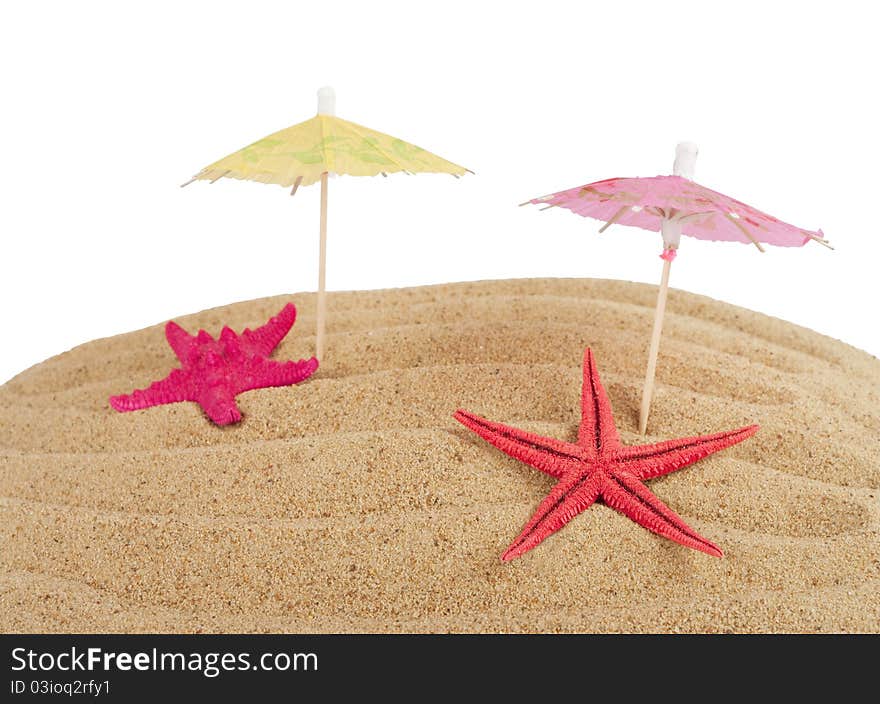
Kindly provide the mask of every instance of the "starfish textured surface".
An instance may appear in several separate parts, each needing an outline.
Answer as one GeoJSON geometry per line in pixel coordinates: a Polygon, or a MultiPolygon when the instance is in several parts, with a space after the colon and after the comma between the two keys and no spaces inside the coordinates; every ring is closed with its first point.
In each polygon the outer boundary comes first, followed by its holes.
{"type": "Polygon", "coordinates": [[[691,548],[721,558],[723,554],[719,547],[697,533],[650,491],[642,482],[675,471],[748,438],[758,430],[757,425],[714,434],[671,440],[643,446],[622,446],[616,427],[609,399],[599,377],[592,351],[588,348],[584,355],[582,399],[582,416],[576,444],[549,438],[491,421],[460,409],[453,415],[457,420],[505,453],[559,480],[517,537],[501,557],[507,562],[532,549],[598,500],[613,508],[649,530],[691,548]]]}
{"type": "Polygon", "coordinates": [[[225,326],[216,340],[203,329],[192,336],[172,320],[165,327],[166,340],[183,366],[171,371],[167,377],[131,394],[110,397],[109,402],[114,409],[121,412],[138,410],[158,405],[187,401],[197,402],[213,422],[219,425],[225,425],[239,421],[242,416],[234,398],[240,393],[259,388],[283,386],[299,383],[314,373],[318,366],[318,359],[280,362],[268,358],[292,327],[296,318],[296,307],[289,302],[279,314],[255,330],[246,329],[239,335],[225,326]]]}

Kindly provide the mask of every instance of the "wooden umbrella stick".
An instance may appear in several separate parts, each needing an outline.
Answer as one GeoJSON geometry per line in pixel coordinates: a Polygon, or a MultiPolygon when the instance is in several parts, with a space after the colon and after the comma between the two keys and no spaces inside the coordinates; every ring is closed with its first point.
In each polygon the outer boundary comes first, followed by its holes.
{"type": "Polygon", "coordinates": [[[319,276],[318,281],[317,311],[316,326],[316,356],[320,362],[324,360],[325,336],[326,301],[325,282],[326,260],[327,219],[328,185],[328,175],[325,171],[321,176],[320,226],[319,276]]]}
{"type": "Polygon", "coordinates": [[[645,435],[647,427],[647,422],[653,393],[655,373],[666,303],[671,264],[671,260],[664,260],[660,286],[657,299],[648,359],[641,403],[639,422],[639,433],[645,435]]]}

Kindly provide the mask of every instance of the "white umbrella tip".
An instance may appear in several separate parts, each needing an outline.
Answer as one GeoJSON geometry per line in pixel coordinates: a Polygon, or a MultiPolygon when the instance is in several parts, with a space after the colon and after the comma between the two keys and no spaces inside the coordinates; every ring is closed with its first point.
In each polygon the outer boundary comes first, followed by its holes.
{"type": "Polygon", "coordinates": [[[335,109],[336,97],[335,90],[329,86],[324,86],[317,91],[318,103],[317,113],[325,115],[335,115],[335,109]]]}
{"type": "Polygon", "coordinates": [[[692,142],[680,142],[676,148],[676,155],[673,167],[673,174],[679,176],[692,180],[694,176],[695,164],[699,151],[698,146],[692,142]]]}

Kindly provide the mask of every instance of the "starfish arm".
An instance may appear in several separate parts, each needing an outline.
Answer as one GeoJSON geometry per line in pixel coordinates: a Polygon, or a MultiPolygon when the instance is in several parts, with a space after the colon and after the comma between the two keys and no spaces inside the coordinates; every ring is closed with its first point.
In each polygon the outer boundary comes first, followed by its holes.
{"type": "Polygon", "coordinates": [[[318,367],[318,360],[313,357],[307,360],[279,362],[255,355],[245,362],[236,387],[236,393],[240,393],[258,388],[286,386],[298,383],[311,376],[318,367]]]}
{"type": "Polygon", "coordinates": [[[584,353],[582,399],[582,418],[578,435],[578,444],[592,451],[597,456],[617,449],[621,444],[615,424],[609,399],[600,379],[592,350],[588,347],[584,353]]]}
{"type": "Polygon", "coordinates": [[[757,424],[735,430],[700,436],[671,440],[649,445],[625,447],[616,452],[616,459],[638,478],[643,480],[665,475],[695,462],[707,456],[738,443],[752,436],[758,429],[757,424]]]}
{"type": "Polygon", "coordinates": [[[195,399],[207,416],[218,426],[222,426],[236,423],[241,420],[242,415],[235,402],[235,395],[228,384],[220,384],[202,389],[195,399]]]}
{"type": "Polygon", "coordinates": [[[165,331],[166,340],[181,363],[186,364],[188,358],[196,343],[196,339],[188,333],[179,325],[175,321],[170,321],[166,324],[165,331]]]}
{"type": "Polygon", "coordinates": [[[503,452],[555,478],[562,478],[567,472],[576,468],[580,462],[577,445],[542,436],[488,420],[460,408],[452,417],[503,452]]]}
{"type": "Polygon", "coordinates": [[[661,501],[643,484],[636,477],[625,472],[615,472],[607,475],[601,489],[601,495],[605,503],[649,530],[683,545],[706,553],[716,557],[722,557],[723,553],[715,544],[699,535],[661,501]]]}
{"type": "Polygon", "coordinates": [[[509,561],[534,548],[550,535],[559,530],[573,518],[594,503],[599,494],[599,484],[595,476],[581,473],[573,473],[558,483],[542,502],[520,534],[507,549],[502,556],[502,561],[509,561]]]}
{"type": "Polygon", "coordinates": [[[272,317],[267,323],[254,330],[245,329],[241,335],[242,339],[249,345],[251,351],[268,356],[288,333],[296,320],[296,307],[291,303],[287,303],[277,316],[272,317]]]}
{"type": "Polygon", "coordinates": [[[194,400],[189,376],[183,371],[175,368],[168,376],[161,380],[153,383],[146,389],[133,391],[132,394],[112,396],[109,400],[111,407],[120,412],[132,411],[165,404],[194,400]]]}

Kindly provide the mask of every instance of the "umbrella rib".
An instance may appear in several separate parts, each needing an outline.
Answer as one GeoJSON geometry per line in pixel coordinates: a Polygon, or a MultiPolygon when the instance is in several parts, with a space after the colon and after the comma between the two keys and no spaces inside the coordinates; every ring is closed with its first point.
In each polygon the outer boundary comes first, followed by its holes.
{"type": "Polygon", "coordinates": [[[725,213],[727,219],[735,225],[757,248],[760,252],[764,253],[765,249],[761,245],[759,241],[740,223],[738,218],[734,218],[732,214],[728,213],[725,213]]]}
{"type": "Polygon", "coordinates": [[[685,222],[693,218],[697,218],[702,216],[713,215],[715,211],[703,211],[690,213],[686,215],[680,217],[679,219],[681,222],[685,222]]]}
{"type": "Polygon", "coordinates": [[[834,247],[830,244],[826,240],[806,231],[802,231],[802,234],[812,240],[834,251],[834,247]]]}
{"type": "Polygon", "coordinates": [[[608,221],[597,231],[601,234],[613,224],[614,224],[629,206],[624,205],[620,207],[608,221]]]}

